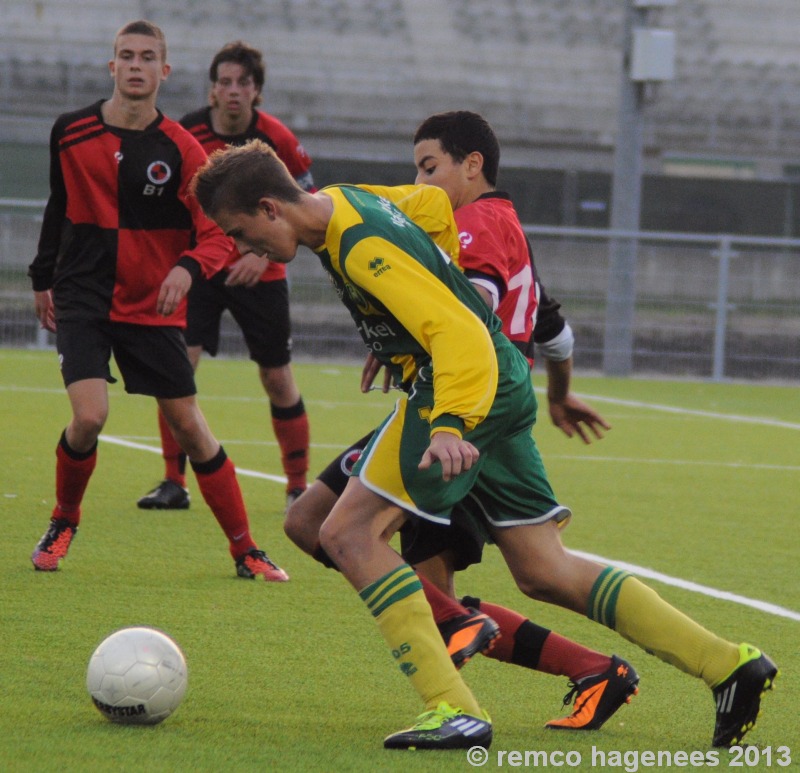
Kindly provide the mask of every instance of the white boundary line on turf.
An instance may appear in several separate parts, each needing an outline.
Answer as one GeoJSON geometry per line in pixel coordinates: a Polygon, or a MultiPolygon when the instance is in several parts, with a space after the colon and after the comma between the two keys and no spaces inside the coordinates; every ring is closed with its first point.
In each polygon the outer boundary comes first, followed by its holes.
{"type": "MultiPolygon", "coordinates": [[[[98,438],[105,442],[125,447],[157,454],[161,455],[162,451],[160,447],[155,447],[129,441],[109,435],[101,434],[98,438]]],[[[283,476],[269,474],[243,468],[237,466],[236,471],[237,475],[268,480],[279,483],[286,483],[287,479],[283,476]]]]}
{"type": "MultiPolygon", "coordinates": [[[[717,419],[739,423],[753,424],[795,430],[800,430],[800,423],[796,423],[763,417],[756,417],[683,408],[654,403],[648,403],[641,401],[628,400],[596,395],[575,393],[582,399],[618,405],[645,409],[682,415],[688,415],[713,419],[717,419]]],[[[545,392],[540,388],[536,388],[536,392],[545,392]]]]}
{"type": "Polygon", "coordinates": [[[628,571],[633,574],[649,579],[656,580],[665,584],[705,595],[714,598],[728,601],[753,608],[774,615],[800,621],[800,612],[796,611],[767,602],[748,598],[743,596],[667,575],[653,570],[624,562],[612,560],[596,555],[575,550],[569,550],[574,554],[595,562],[606,564],[628,571]]]}
{"type": "MultiPolygon", "coordinates": [[[[753,608],[766,613],[794,620],[800,622],[800,613],[768,602],[748,598],[743,596],[667,575],[647,568],[619,561],[612,561],[603,557],[572,549],[571,552],[589,560],[623,569],[633,574],[714,598],[728,601],[753,608]]],[[[100,439],[106,442],[128,448],[160,454],[162,449],[101,434],[100,439]]],[[[282,483],[286,483],[286,478],[236,467],[237,474],[282,483]]]]}

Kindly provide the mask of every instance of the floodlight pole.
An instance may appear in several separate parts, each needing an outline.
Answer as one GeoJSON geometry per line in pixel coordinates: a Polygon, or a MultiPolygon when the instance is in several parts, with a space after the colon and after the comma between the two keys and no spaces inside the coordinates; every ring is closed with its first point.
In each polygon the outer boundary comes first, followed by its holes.
{"type": "MultiPolygon", "coordinates": [[[[634,27],[643,26],[647,12],[645,8],[634,6],[634,0],[626,0],[623,52],[612,187],[611,230],[638,231],[640,223],[641,195],[643,118],[642,102],[645,83],[631,78],[632,39],[634,27]]],[[[633,361],[633,328],[635,304],[635,279],[638,245],[636,238],[613,238],[609,245],[609,265],[603,355],[603,370],[606,375],[626,376],[631,373],[633,361]]]]}

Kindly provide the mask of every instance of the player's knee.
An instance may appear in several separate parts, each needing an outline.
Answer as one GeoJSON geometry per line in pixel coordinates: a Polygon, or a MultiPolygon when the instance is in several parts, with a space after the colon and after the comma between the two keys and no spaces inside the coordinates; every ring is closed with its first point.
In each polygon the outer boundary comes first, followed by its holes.
{"type": "Polygon", "coordinates": [[[312,528],[308,520],[305,516],[303,508],[299,507],[296,500],[286,511],[283,527],[286,535],[295,545],[305,552],[310,554],[316,546],[319,540],[319,530],[315,527],[312,528]]]}
{"type": "Polygon", "coordinates": [[[80,436],[81,439],[87,442],[91,439],[96,440],[103,428],[107,418],[107,411],[102,408],[96,407],[83,409],[76,413],[73,419],[73,424],[74,434],[80,436]]]}
{"type": "Polygon", "coordinates": [[[356,556],[361,552],[364,535],[363,531],[353,528],[351,524],[343,519],[326,519],[319,530],[319,544],[328,556],[339,566],[346,565],[350,556],[356,556]]]}

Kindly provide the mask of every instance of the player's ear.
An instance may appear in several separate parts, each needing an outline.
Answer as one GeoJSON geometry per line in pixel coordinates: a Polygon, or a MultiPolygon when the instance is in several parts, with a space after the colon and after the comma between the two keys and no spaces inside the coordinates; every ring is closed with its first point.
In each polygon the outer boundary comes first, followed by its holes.
{"type": "Polygon", "coordinates": [[[258,207],[259,209],[264,212],[269,220],[275,220],[279,212],[276,200],[270,197],[263,197],[259,200],[258,207]]]}
{"type": "Polygon", "coordinates": [[[484,161],[483,155],[477,151],[473,151],[467,155],[466,160],[467,164],[467,168],[471,176],[474,176],[482,172],[484,161]]]}

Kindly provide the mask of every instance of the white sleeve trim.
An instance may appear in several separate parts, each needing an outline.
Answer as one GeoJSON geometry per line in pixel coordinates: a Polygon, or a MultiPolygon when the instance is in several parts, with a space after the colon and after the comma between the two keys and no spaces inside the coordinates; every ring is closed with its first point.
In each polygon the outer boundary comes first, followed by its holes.
{"type": "Polygon", "coordinates": [[[499,293],[496,284],[490,280],[479,277],[470,277],[470,281],[474,284],[483,288],[490,294],[492,301],[491,307],[492,311],[496,311],[499,305],[499,293]]]}
{"type": "Polygon", "coordinates": [[[556,362],[564,361],[568,359],[572,356],[574,345],[574,335],[569,323],[565,323],[563,330],[556,336],[548,341],[536,344],[536,349],[545,359],[556,362]]]}

